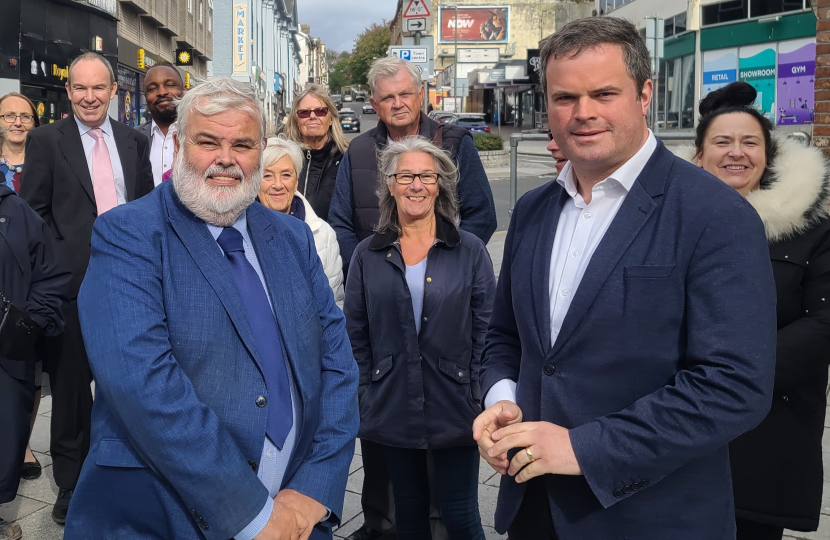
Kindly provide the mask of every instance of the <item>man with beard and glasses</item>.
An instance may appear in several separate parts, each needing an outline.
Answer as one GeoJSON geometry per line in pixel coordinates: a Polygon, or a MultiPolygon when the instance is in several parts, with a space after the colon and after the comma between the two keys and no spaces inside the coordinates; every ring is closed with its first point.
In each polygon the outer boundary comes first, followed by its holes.
{"type": "Polygon", "coordinates": [[[341,311],[337,307],[317,253],[311,231],[302,221],[254,203],[261,183],[265,128],[263,111],[252,89],[229,78],[217,78],[188,91],[178,104],[177,156],[172,179],[135,204],[116,209],[95,223],[90,264],[79,298],[82,327],[96,384],[93,443],[72,502],[65,539],[103,539],[126,537],[223,540],[332,538],[331,527],[339,523],[358,424],[357,393],[358,375],[341,311]]]}
{"type": "Polygon", "coordinates": [[[151,143],[150,159],[152,164],[154,184],[157,186],[170,176],[173,163],[174,151],[173,136],[176,132],[176,124],[177,114],[175,100],[180,98],[184,91],[184,84],[180,73],[175,67],[168,63],[158,63],[151,67],[147,72],[144,79],[144,93],[152,120],[143,124],[136,129],[148,137],[151,143]]]}

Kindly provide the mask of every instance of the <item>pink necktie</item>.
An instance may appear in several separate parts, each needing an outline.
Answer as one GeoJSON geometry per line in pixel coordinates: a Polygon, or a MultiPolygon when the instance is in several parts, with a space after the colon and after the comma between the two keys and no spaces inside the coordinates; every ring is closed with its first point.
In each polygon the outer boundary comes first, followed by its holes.
{"type": "Polygon", "coordinates": [[[95,198],[97,207],[98,216],[118,205],[113,172],[108,149],[104,138],[103,131],[99,128],[91,128],[87,133],[95,139],[92,155],[92,178],[95,198]]]}

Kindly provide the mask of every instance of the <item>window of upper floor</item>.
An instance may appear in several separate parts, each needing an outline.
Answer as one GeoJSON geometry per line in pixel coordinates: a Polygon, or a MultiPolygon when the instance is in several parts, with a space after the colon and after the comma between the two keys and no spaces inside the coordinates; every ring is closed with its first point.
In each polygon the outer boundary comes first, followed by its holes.
{"type": "Polygon", "coordinates": [[[808,9],[810,5],[808,0],[730,0],[723,2],[702,6],[701,11],[701,26],[706,26],[743,20],[753,18],[769,16],[808,9]]]}
{"type": "Polygon", "coordinates": [[[203,1],[199,0],[198,9],[198,21],[201,25],[203,22],[203,1]]]}
{"type": "Polygon", "coordinates": [[[193,13],[193,0],[187,0],[187,9],[188,13],[193,13]]]}

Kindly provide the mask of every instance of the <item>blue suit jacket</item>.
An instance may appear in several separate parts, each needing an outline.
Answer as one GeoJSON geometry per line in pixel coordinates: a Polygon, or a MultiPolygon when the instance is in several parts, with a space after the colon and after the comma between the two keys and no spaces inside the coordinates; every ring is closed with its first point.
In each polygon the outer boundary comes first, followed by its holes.
{"type": "MultiPolygon", "coordinates": [[[[561,210],[570,196],[555,181],[526,194],[516,205],[506,240],[502,267],[484,353],[480,384],[485,392],[504,377],[517,381],[517,400],[526,421],[543,420],[567,427],[584,477],[544,475],[555,529],[562,540],[583,539],[691,540],[735,538],[735,526],[727,442],[758,424],[770,407],[775,359],[776,324],[774,283],[762,222],[748,203],[735,191],[701,169],[677,159],[660,143],[638,178],[591,259],[555,342],[550,344],[549,281],[551,250],[561,210]]],[[[516,514],[526,488],[509,476],[502,479],[495,521],[497,531],[506,531],[516,514]]]]}
{"type": "MultiPolygon", "coordinates": [[[[229,267],[205,224],[184,207],[168,182],[137,202],[115,208],[96,219],[92,240],[92,257],[78,300],[81,323],[96,385],[91,448],[71,503],[65,538],[159,538],[228,540],[260,512],[268,494],[255,472],[263,448],[267,409],[256,406],[256,397],[268,395],[253,337],[229,267]]],[[[306,494],[332,510],[335,524],[339,518],[359,420],[356,395],[358,375],[341,312],[336,306],[308,227],[301,221],[254,204],[247,211],[248,227],[268,288],[301,403],[297,439],[282,485],[306,494]]],[[[312,538],[331,538],[331,530],[319,525],[312,538]]]]}

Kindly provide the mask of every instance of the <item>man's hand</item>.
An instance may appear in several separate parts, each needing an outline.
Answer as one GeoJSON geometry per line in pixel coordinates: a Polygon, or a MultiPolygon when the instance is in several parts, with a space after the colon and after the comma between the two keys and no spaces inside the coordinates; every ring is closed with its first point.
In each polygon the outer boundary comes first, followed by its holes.
{"type": "Polygon", "coordinates": [[[304,540],[309,537],[315,525],[327,516],[328,510],[321,503],[297,491],[289,489],[284,489],[279,492],[275,498],[275,502],[280,502],[292,508],[303,516],[308,524],[307,531],[299,536],[300,540],[304,540]]]}
{"type": "Polygon", "coordinates": [[[290,506],[280,501],[275,498],[272,513],[265,527],[253,540],[294,540],[307,539],[313,528],[303,514],[290,506]]]}
{"type": "Polygon", "coordinates": [[[581,475],[582,471],[576,459],[570,439],[569,432],[566,428],[547,422],[529,422],[510,425],[495,431],[491,437],[494,442],[487,455],[494,456],[505,455],[507,451],[513,448],[522,448],[511,460],[507,473],[516,477],[516,481],[520,483],[544,474],[581,475]],[[531,451],[532,458],[525,449],[531,451]]]}
{"type": "Polygon", "coordinates": [[[507,400],[502,400],[488,408],[476,418],[473,424],[473,438],[477,441],[480,454],[499,474],[506,474],[509,465],[506,453],[502,452],[492,454],[488,453],[494,443],[492,436],[499,429],[520,423],[522,419],[522,411],[514,402],[507,400]]]}

